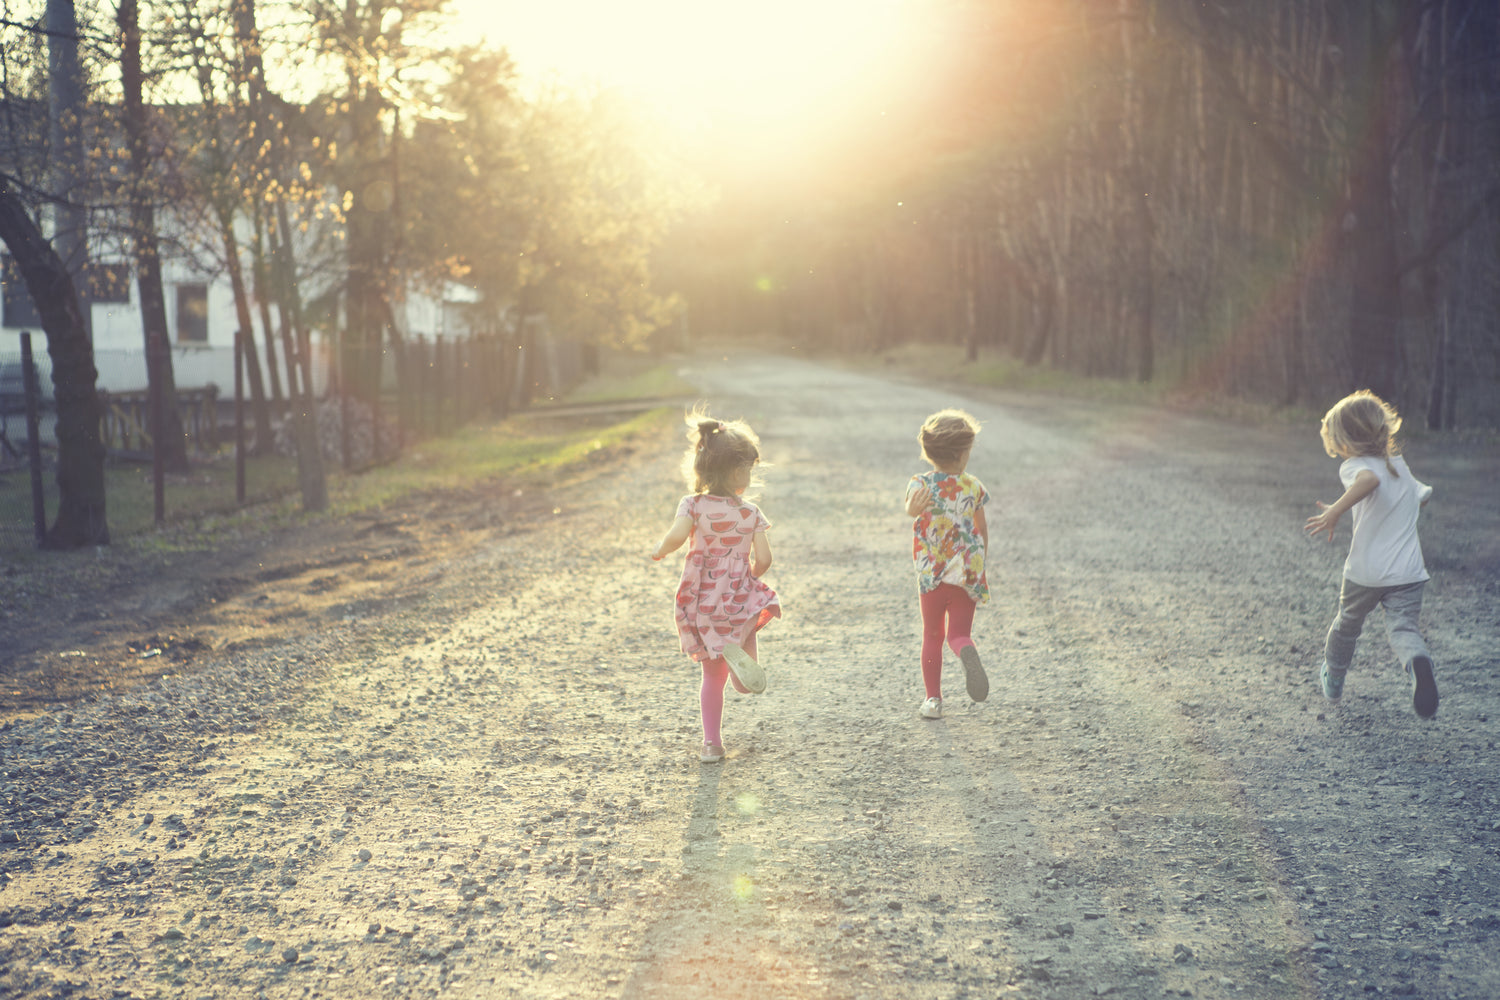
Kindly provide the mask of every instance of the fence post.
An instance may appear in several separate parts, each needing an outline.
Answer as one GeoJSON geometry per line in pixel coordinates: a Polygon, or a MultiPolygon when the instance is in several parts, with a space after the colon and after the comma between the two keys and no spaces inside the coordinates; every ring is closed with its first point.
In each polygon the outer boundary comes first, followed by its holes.
{"type": "Polygon", "coordinates": [[[237,331],[234,338],[235,448],[236,492],[237,503],[243,505],[246,497],[245,470],[245,445],[243,375],[244,362],[243,355],[243,331],[237,331]]]}
{"type": "Polygon", "coordinates": [[[416,409],[415,420],[424,437],[430,436],[432,432],[432,423],[428,405],[431,389],[430,359],[426,334],[418,336],[419,356],[415,367],[416,381],[415,385],[416,395],[415,403],[416,409]]]}
{"type": "Polygon", "coordinates": [[[340,407],[340,442],[342,467],[347,473],[351,468],[351,447],[349,389],[349,376],[351,368],[358,370],[359,362],[348,355],[355,349],[356,342],[350,338],[348,329],[341,329],[339,333],[338,370],[339,403],[340,407]]]}
{"type": "Polygon", "coordinates": [[[207,420],[208,426],[205,437],[209,452],[217,452],[219,446],[217,401],[218,389],[216,385],[209,384],[207,394],[207,399],[203,416],[207,420]]]}
{"type": "Polygon", "coordinates": [[[161,337],[158,332],[154,331],[148,335],[146,364],[147,372],[148,416],[152,448],[153,522],[159,528],[165,524],[165,436],[166,426],[162,388],[161,384],[163,371],[161,352],[161,337]]]}
{"type": "Polygon", "coordinates": [[[28,455],[35,538],[39,544],[45,540],[46,528],[46,517],[43,490],[39,428],[39,402],[40,390],[37,373],[34,367],[31,334],[28,330],[20,333],[22,353],[23,383],[28,441],[28,455]]]}
{"type": "Polygon", "coordinates": [[[385,345],[384,334],[374,346],[375,357],[372,366],[375,371],[370,402],[371,441],[370,446],[370,455],[367,464],[372,465],[378,464],[381,458],[380,433],[380,426],[382,411],[382,404],[385,345]]]}
{"type": "Polygon", "coordinates": [[[444,392],[446,377],[447,355],[445,337],[441,333],[434,336],[434,362],[433,369],[434,375],[433,396],[435,407],[435,432],[440,435],[447,431],[446,393],[444,392]]]}
{"type": "Polygon", "coordinates": [[[411,355],[411,347],[410,338],[404,338],[395,345],[396,369],[396,431],[398,448],[404,448],[406,444],[406,434],[410,424],[409,366],[411,355]]]}

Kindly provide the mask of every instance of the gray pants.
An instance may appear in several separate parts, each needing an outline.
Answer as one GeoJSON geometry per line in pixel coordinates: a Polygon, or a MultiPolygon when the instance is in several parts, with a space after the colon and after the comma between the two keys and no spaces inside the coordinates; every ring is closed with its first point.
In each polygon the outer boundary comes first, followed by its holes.
{"type": "Polygon", "coordinates": [[[1344,579],[1342,583],[1339,612],[1328,632],[1325,647],[1325,659],[1332,670],[1343,670],[1349,668],[1366,616],[1379,604],[1384,610],[1385,623],[1390,646],[1405,669],[1411,662],[1417,656],[1429,657],[1428,649],[1419,631],[1418,624],[1425,582],[1389,587],[1366,587],[1344,579]]]}

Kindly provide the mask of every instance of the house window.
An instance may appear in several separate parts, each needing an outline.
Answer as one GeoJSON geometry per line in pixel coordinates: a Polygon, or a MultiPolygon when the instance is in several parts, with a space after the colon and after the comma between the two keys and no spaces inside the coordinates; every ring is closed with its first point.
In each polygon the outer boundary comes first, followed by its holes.
{"type": "Polygon", "coordinates": [[[208,327],[207,288],[205,284],[185,284],[176,285],[176,302],[177,342],[182,343],[208,343],[208,327]]]}
{"type": "Polygon", "coordinates": [[[41,319],[24,283],[19,269],[10,255],[2,255],[0,259],[0,291],[3,295],[3,313],[0,317],[0,324],[9,327],[41,327],[41,319]]]}
{"type": "Polygon", "coordinates": [[[95,303],[115,303],[128,304],[130,300],[130,286],[131,274],[130,265],[123,263],[96,263],[89,264],[87,286],[89,298],[95,303]]]}

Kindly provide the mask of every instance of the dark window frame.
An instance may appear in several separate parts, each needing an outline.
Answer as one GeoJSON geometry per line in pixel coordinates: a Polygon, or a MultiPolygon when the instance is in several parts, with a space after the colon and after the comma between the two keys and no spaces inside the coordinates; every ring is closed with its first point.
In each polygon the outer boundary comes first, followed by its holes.
{"type": "Polygon", "coordinates": [[[39,312],[31,297],[13,257],[9,254],[2,254],[0,258],[0,300],[0,325],[15,328],[30,327],[40,329],[42,325],[39,312]]]}
{"type": "Polygon", "coordinates": [[[178,344],[207,345],[209,341],[208,330],[208,284],[184,282],[176,285],[175,297],[176,339],[178,344]]]}

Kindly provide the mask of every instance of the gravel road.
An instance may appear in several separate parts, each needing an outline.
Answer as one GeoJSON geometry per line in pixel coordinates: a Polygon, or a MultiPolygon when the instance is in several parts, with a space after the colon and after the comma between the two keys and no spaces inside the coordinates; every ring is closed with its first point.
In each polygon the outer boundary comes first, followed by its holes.
{"type": "MultiPolygon", "coordinates": [[[[1496,787],[1500,601],[1499,447],[1441,439],[1407,448],[1414,472],[1437,489],[1421,529],[1431,572],[1424,622],[1443,700],[1436,720],[1419,721],[1373,617],[1338,706],[1323,701],[1314,677],[1347,543],[1347,524],[1330,545],[1300,532],[1315,500],[1337,496],[1336,462],[1322,455],[1315,427],[1251,429],[1159,411],[927,385],[774,356],[683,360],[717,415],[745,417],[762,435],[776,587],[786,615],[761,634],[768,693],[727,698],[722,765],[698,763],[697,669],[678,653],[670,609],[680,555],[656,566],[647,557],[679,498],[677,426],[554,487],[543,515],[507,520],[502,496],[469,498],[438,543],[393,545],[386,559],[343,565],[341,577],[379,576],[380,599],[318,604],[331,573],[298,579],[316,626],[282,637],[268,614],[257,642],[214,643],[188,670],[0,725],[0,994],[12,997],[900,998],[1500,997],[1500,791],[1496,787]],[[990,600],[974,626],[993,686],[987,703],[969,703],[956,658],[945,664],[946,718],[919,719],[918,617],[901,489],[921,466],[914,435],[923,416],[945,405],[965,406],[985,423],[969,467],[990,488],[990,600]]],[[[214,615],[291,600],[284,578],[227,590],[214,615]]]]}

